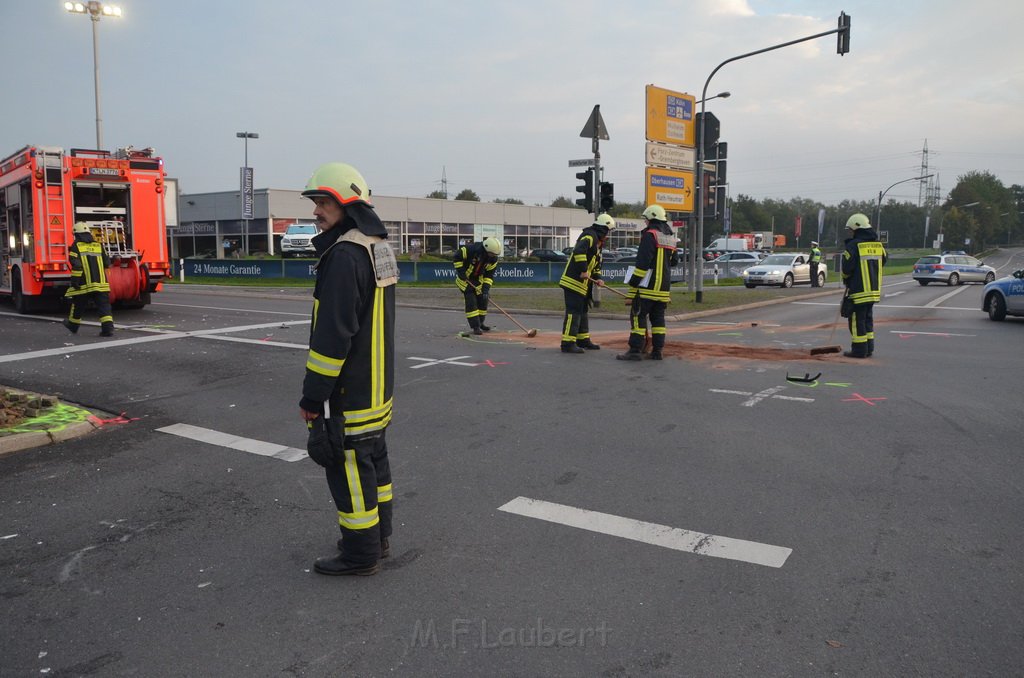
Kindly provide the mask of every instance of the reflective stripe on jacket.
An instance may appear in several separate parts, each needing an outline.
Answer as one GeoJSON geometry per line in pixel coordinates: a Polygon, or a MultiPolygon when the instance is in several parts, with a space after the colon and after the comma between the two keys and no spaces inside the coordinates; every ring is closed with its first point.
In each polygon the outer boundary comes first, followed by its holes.
{"type": "Polygon", "coordinates": [[[858,229],[852,238],[847,240],[842,263],[842,279],[849,291],[849,297],[854,304],[877,303],[881,300],[882,270],[887,258],[883,245],[878,241],[876,233],[871,229],[858,229]]]}
{"type": "Polygon", "coordinates": [[[75,236],[79,238],[69,248],[68,255],[71,268],[71,287],[65,296],[73,296],[97,292],[110,292],[110,287],[106,274],[106,269],[109,264],[109,260],[101,244],[93,241],[91,235],[75,236]]]}

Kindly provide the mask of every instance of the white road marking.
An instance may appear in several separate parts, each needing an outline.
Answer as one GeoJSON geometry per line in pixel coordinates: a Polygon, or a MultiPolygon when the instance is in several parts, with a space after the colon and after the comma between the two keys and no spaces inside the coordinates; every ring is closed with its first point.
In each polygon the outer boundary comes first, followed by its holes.
{"type": "Polygon", "coordinates": [[[292,462],[306,458],[307,454],[306,450],[286,446],[242,437],[188,424],[180,423],[157,429],[157,431],[210,444],[292,462]]]}
{"type": "Polygon", "coordinates": [[[777,568],[782,567],[793,549],[773,545],[697,532],[534,499],[519,496],[498,508],[501,511],[640,542],[695,554],[740,561],[777,568]]]}
{"type": "MultiPolygon", "coordinates": [[[[225,337],[217,335],[239,332],[275,328],[286,326],[310,324],[311,320],[282,321],[266,323],[189,331],[178,331],[146,327],[139,327],[135,331],[150,333],[152,336],[105,340],[87,344],[50,349],[0,356],[0,363],[34,359],[130,345],[190,337],[205,338],[220,340],[259,343],[306,350],[309,345],[301,345],[240,338],[225,337]]],[[[58,323],[60,319],[49,319],[58,323]]]]}
{"type": "Polygon", "coordinates": [[[276,311],[215,307],[186,304],[178,304],[163,302],[153,302],[150,306],[162,306],[181,307],[194,309],[211,310],[239,312],[247,314],[254,313],[261,313],[275,315],[284,315],[306,317],[311,317],[309,312],[303,313],[276,311]]]}
{"type": "MultiPolygon", "coordinates": [[[[947,299],[948,299],[962,292],[968,288],[966,286],[962,286],[956,288],[950,292],[937,298],[924,306],[927,308],[933,308],[937,306],[947,299]]],[[[978,309],[980,313],[980,308],[978,309]]]]}
{"type": "Polygon", "coordinates": [[[416,369],[441,364],[447,364],[474,367],[479,365],[476,363],[457,362],[463,359],[471,357],[467,355],[443,359],[439,359],[416,357],[409,357],[408,360],[422,361],[426,361],[414,366],[410,369],[416,369]]]}
{"type": "Polygon", "coordinates": [[[972,334],[960,334],[940,332],[903,331],[899,330],[890,330],[890,333],[905,335],[941,336],[946,337],[956,336],[957,337],[972,337],[977,336],[972,334]]]}

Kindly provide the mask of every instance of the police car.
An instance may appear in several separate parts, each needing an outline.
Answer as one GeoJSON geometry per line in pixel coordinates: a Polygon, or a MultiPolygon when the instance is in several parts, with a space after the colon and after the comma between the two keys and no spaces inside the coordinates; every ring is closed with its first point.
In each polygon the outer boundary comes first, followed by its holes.
{"type": "Polygon", "coordinates": [[[984,288],[982,297],[983,301],[982,310],[988,313],[990,319],[996,321],[1003,321],[1007,315],[1024,316],[1024,269],[1019,269],[1009,276],[988,283],[984,288]]]}
{"type": "Polygon", "coordinates": [[[965,282],[980,282],[989,283],[995,279],[995,269],[984,264],[974,257],[962,254],[945,254],[939,255],[931,255],[920,258],[914,265],[912,276],[922,287],[932,282],[945,283],[950,286],[955,286],[965,282]]]}

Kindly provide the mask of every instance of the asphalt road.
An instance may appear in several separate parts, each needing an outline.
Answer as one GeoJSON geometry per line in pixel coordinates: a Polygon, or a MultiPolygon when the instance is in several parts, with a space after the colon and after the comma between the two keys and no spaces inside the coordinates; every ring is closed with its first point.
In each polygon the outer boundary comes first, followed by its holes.
{"type": "MultiPolygon", "coordinates": [[[[1018,675],[1024,616],[1020,394],[1024,318],[992,323],[980,310],[980,285],[921,287],[904,275],[887,280],[885,301],[876,307],[877,356],[869,361],[808,354],[811,347],[848,342],[845,326],[834,327],[836,298],[825,297],[671,323],[669,360],[634,363],[613,360],[627,337],[621,320],[595,319],[592,329],[603,350],[578,356],[557,352],[559,317],[518,315],[540,335],[531,340],[500,315],[491,315],[496,331],[480,340],[459,337],[466,324],[459,312],[402,307],[398,313],[396,417],[388,433],[396,498],[392,555],[376,578],[326,578],[311,572],[313,558],[331,553],[337,533],[334,509],[320,469],[301,455],[306,433],[297,411],[311,303],[305,295],[243,295],[175,288],[158,294],[148,309],[117,313],[118,335],[103,341],[91,327],[72,338],[53,318],[24,317],[0,305],[0,384],[48,393],[123,417],[80,439],[0,457],[0,676],[745,676],[1018,675]],[[786,380],[820,373],[811,385],[786,380]]],[[[991,256],[1003,274],[1024,264],[1024,250],[991,256]]]]}

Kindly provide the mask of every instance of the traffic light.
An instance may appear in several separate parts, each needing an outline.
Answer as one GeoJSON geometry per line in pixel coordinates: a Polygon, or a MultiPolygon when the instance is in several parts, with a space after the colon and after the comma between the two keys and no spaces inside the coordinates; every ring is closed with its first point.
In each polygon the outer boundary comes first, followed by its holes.
{"type": "Polygon", "coordinates": [[[610,182],[600,182],[600,212],[609,212],[614,206],[614,184],[610,182]]]}
{"type": "Polygon", "coordinates": [[[579,206],[584,208],[588,212],[593,212],[593,201],[594,171],[592,167],[583,172],[576,173],[576,178],[583,181],[583,185],[576,186],[576,192],[583,194],[583,197],[576,199],[575,203],[579,206]]]}
{"type": "Polygon", "coordinates": [[[840,12],[838,23],[837,44],[837,54],[843,55],[849,52],[850,44],[850,27],[851,17],[844,12],[840,12]]]}
{"type": "Polygon", "coordinates": [[[714,150],[713,147],[718,141],[720,133],[720,123],[716,116],[710,112],[705,112],[696,114],[695,141],[695,145],[699,145],[701,138],[701,130],[704,125],[704,120],[707,120],[706,128],[703,133],[703,139],[704,157],[706,158],[712,155],[714,150]]]}
{"type": "Polygon", "coordinates": [[[714,158],[715,164],[715,179],[717,184],[725,184],[727,181],[726,175],[728,142],[719,142],[716,146],[714,158]]]}

